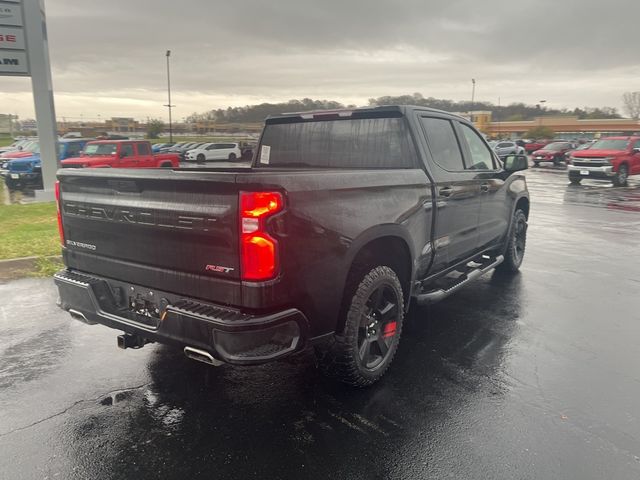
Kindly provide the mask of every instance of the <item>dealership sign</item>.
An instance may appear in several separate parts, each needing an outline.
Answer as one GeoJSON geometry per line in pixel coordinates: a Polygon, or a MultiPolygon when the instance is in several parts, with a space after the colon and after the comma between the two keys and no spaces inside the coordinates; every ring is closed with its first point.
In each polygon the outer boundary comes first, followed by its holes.
{"type": "Polygon", "coordinates": [[[30,74],[24,28],[24,14],[22,2],[19,0],[0,0],[0,76],[7,75],[27,76],[30,74]]]}

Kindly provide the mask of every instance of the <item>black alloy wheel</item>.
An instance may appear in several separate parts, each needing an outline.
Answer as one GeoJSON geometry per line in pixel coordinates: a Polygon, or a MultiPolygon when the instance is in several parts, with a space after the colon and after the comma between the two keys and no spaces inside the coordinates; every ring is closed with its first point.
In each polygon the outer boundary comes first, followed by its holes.
{"type": "Polygon", "coordinates": [[[518,271],[523,261],[526,247],[526,238],[528,225],[526,216],[523,210],[517,209],[514,213],[510,232],[507,239],[507,243],[504,255],[504,261],[496,268],[500,271],[514,273],[518,271]]]}
{"type": "Polygon", "coordinates": [[[377,266],[373,268],[366,265],[356,265],[348,280],[345,294],[348,301],[344,314],[344,328],[322,342],[314,346],[319,366],[325,374],[347,384],[358,387],[364,387],[372,384],[380,379],[389,367],[398,348],[404,319],[404,299],[402,286],[395,271],[387,266],[377,266]]]}
{"type": "Polygon", "coordinates": [[[358,358],[362,368],[373,371],[379,367],[387,358],[390,353],[393,338],[397,332],[397,321],[399,302],[396,292],[390,284],[382,284],[371,293],[365,305],[365,311],[362,312],[360,325],[358,331],[358,358]]]}

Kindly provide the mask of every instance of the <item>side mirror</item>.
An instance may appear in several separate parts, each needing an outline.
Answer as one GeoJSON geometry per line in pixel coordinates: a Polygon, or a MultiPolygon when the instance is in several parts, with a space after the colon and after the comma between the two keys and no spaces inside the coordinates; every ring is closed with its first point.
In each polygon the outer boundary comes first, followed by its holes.
{"type": "Polygon", "coordinates": [[[634,154],[640,153],[640,147],[635,147],[637,148],[633,148],[633,150],[632,150],[634,154]]]}
{"type": "Polygon", "coordinates": [[[126,158],[128,156],[127,152],[124,151],[122,152],[118,155],[117,156],[122,159],[122,158],[126,158]]]}
{"type": "Polygon", "coordinates": [[[528,169],[528,159],[526,155],[509,155],[504,158],[504,170],[507,172],[513,172],[520,171],[528,169]]]}

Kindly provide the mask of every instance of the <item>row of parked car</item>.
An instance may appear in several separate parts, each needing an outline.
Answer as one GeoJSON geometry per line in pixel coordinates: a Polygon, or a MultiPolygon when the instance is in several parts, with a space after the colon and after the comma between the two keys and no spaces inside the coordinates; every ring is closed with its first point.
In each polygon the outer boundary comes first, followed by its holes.
{"type": "Polygon", "coordinates": [[[498,141],[489,143],[500,157],[513,154],[529,153],[535,167],[544,162],[552,162],[555,166],[563,162],[567,165],[569,181],[573,184],[578,184],[584,179],[610,180],[615,186],[625,186],[630,175],[640,175],[640,136],[615,136],[602,138],[581,143],[563,140],[539,140],[535,142],[515,141],[498,141]]]}
{"type": "MultiPolygon", "coordinates": [[[[151,145],[148,141],[134,140],[100,140],[77,138],[63,139],[58,140],[58,160],[62,168],[79,167],[150,168],[155,167],[178,167],[181,161],[193,161],[200,162],[220,160],[228,160],[233,161],[251,156],[252,148],[250,144],[234,143],[207,143],[183,142],[175,144],[159,144],[151,145]]],[[[9,188],[14,189],[29,187],[40,188],[42,181],[40,150],[38,139],[24,139],[0,150],[0,174],[9,188]]]]}
{"type": "Polygon", "coordinates": [[[154,152],[161,153],[177,153],[180,157],[181,161],[195,161],[200,162],[222,160],[234,161],[240,159],[244,159],[251,158],[253,151],[253,145],[247,142],[231,142],[227,143],[205,142],[180,142],[178,143],[163,143],[153,145],[154,152]]]}

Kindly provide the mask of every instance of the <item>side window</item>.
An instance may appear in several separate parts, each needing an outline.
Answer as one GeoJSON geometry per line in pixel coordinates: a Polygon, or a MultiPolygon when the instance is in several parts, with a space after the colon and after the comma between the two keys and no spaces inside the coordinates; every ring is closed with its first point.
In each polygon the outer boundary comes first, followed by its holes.
{"type": "Polygon", "coordinates": [[[492,153],[482,140],[478,134],[467,125],[461,123],[460,126],[462,132],[468,146],[471,157],[471,163],[468,168],[476,170],[486,170],[494,168],[493,157],[492,153]]]}
{"type": "Polygon", "coordinates": [[[640,140],[637,140],[634,145],[633,148],[637,148],[636,149],[640,148],[640,140]]]}
{"type": "Polygon", "coordinates": [[[429,117],[421,117],[421,122],[425,130],[430,150],[435,162],[443,169],[449,171],[460,171],[464,169],[461,151],[454,131],[453,126],[449,120],[429,117]]]}
{"type": "Polygon", "coordinates": [[[206,147],[206,150],[213,150],[215,149],[215,145],[210,145],[206,147]]]}
{"type": "Polygon", "coordinates": [[[76,156],[82,151],[83,145],[84,144],[78,143],[71,143],[67,145],[67,155],[68,157],[72,157],[76,156]]]}
{"type": "Polygon", "coordinates": [[[133,146],[133,144],[123,144],[121,150],[121,156],[122,158],[126,157],[130,157],[134,155],[133,146]]]}
{"type": "Polygon", "coordinates": [[[137,147],[138,155],[149,155],[151,154],[149,146],[147,143],[136,143],[137,147]]]}

